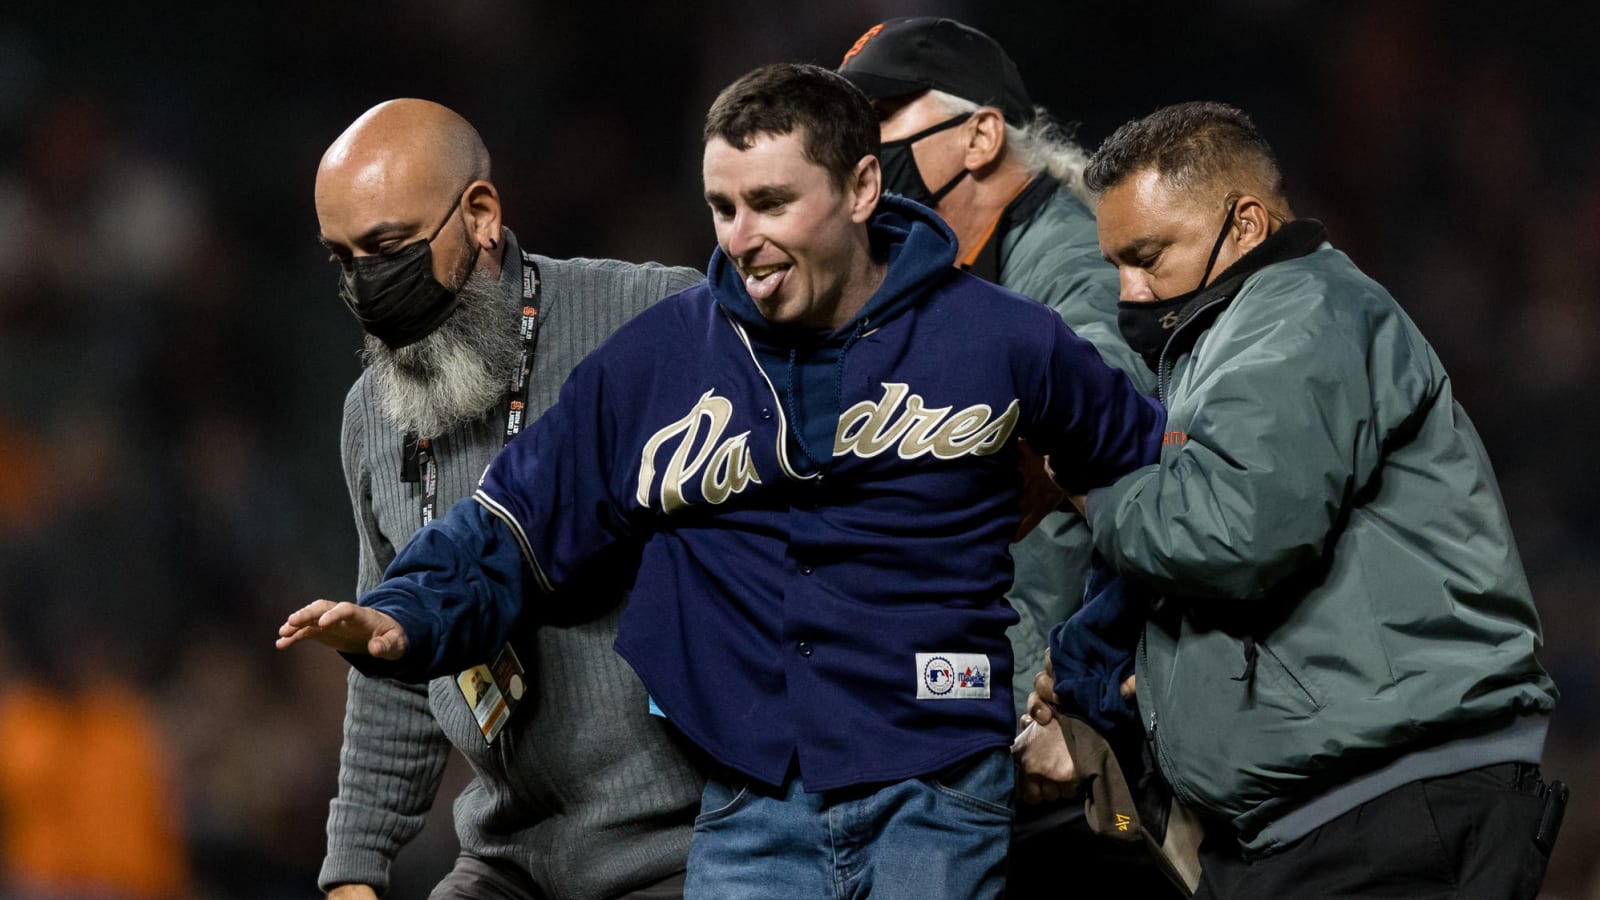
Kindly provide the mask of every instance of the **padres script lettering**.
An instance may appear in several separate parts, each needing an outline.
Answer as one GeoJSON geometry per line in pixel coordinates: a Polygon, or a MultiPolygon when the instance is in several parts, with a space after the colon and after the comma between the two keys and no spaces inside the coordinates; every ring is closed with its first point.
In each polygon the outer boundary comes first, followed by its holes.
{"type": "MultiPolygon", "coordinates": [[[[913,394],[904,383],[883,383],[884,395],[877,401],[861,401],[844,412],[839,419],[833,455],[853,454],[868,459],[896,446],[899,457],[909,460],[930,454],[944,461],[966,455],[989,456],[1003,447],[1011,436],[1020,414],[1017,399],[997,418],[991,405],[977,404],[952,413],[953,406],[928,408],[920,395],[913,394]]],[[[761,483],[748,449],[749,430],[722,438],[733,413],[733,403],[709,390],[704,393],[688,414],[654,433],[643,448],[636,497],[640,505],[649,506],[656,490],[657,460],[670,440],[679,439],[660,477],[660,509],[669,514],[690,504],[683,491],[697,477],[705,503],[721,504],[753,483],[761,483]]]]}
{"type": "Polygon", "coordinates": [[[684,487],[701,472],[701,492],[706,502],[716,505],[742,491],[751,483],[761,483],[747,448],[748,430],[722,441],[722,435],[732,415],[733,405],[728,399],[716,395],[713,389],[707,391],[687,415],[656,432],[644,446],[637,490],[637,502],[649,507],[655,479],[655,460],[666,442],[675,437],[682,437],[662,476],[661,509],[668,514],[687,505],[683,492],[684,487]],[[709,420],[710,425],[692,458],[691,451],[696,449],[702,419],[709,420]]]}
{"type": "Polygon", "coordinates": [[[1003,447],[1013,431],[1019,416],[1019,403],[1015,398],[998,418],[993,418],[993,408],[986,404],[972,405],[951,415],[952,406],[928,408],[920,395],[910,393],[908,385],[901,383],[883,383],[884,395],[879,401],[861,401],[840,415],[834,455],[853,453],[862,458],[871,458],[898,444],[900,458],[914,459],[930,453],[940,459],[951,459],[966,455],[991,455],[1003,447]],[[903,402],[905,408],[896,415],[903,402]]]}

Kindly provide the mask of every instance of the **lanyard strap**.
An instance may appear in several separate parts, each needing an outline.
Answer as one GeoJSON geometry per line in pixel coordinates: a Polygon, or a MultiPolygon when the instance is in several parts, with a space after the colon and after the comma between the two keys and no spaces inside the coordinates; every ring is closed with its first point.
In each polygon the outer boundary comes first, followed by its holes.
{"type": "MultiPolygon", "coordinates": [[[[522,252],[523,304],[519,325],[520,348],[518,362],[506,395],[508,403],[502,446],[511,441],[524,428],[530,378],[541,320],[538,308],[542,285],[539,270],[531,254],[522,252]]],[[[433,439],[409,434],[405,438],[403,449],[403,480],[413,480],[419,475],[423,486],[420,517],[424,528],[435,518],[438,482],[437,464],[433,450],[433,439]],[[405,478],[405,472],[415,472],[412,478],[405,478]]]]}

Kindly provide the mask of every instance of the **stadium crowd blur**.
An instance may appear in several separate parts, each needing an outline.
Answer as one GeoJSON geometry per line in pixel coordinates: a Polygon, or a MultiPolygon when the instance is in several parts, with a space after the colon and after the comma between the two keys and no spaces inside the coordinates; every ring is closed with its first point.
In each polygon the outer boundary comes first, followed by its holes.
{"type": "MultiPolygon", "coordinates": [[[[713,239],[699,194],[700,118],[716,87],[759,63],[784,59],[832,64],[862,29],[888,15],[949,14],[987,31],[1011,51],[1039,102],[1071,121],[1090,150],[1120,122],[1178,99],[1221,99],[1246,108],[1278,150],[1300,215],[1325,220],[1336,243],[1391,290],[1437,347],[1495,462],[1545,627],[1544,661],[1562,690],[1544,771],[1573,785],[1573,799],[1543,897],[1600,899],[1600,662],[1600,619],[1590,612],[1600,580],[1596,383],[1600,378],[1600,110],[1599,15],[1423,0],[1403,4],[1244,0],[1170,8],[1092,0],[1065,3],[879,2],[641,4],[399,0],[382,8],[288,0],[274,4],[149,5],[112,14],[91,5],[16,3],[0,13],[0,897],[299,897],[313,892],[340,741],[344,665],[329,654],[275,654],[270,642],[284,607],[319,596],[347,598],[355,579],[355,539],[337,457],[342,396],[358,369],[359,330],[334,296],[334,270],[316,244],[310,185],[319,153],[351,117],[382,98],[423,95],[461,111],[496,149],[495,178],[524,246],[551,255],[597,255],[703,266],[713,239]]],[[[396,897],[414,897],[454,852],[443,802],[426,840],[397,872],[396,897]]]]}

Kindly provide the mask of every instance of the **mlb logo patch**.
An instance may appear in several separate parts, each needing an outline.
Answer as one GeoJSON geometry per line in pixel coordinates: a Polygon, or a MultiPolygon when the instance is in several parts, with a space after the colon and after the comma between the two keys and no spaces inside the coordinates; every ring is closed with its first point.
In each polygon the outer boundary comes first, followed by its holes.
{"type": "Polygon", "coordinates": [[[991,696],[989,684],[991,669],[987,654],[953,653],[917,653],[916,668],[918,675],[917,699],[987,699],[991,696]]]}

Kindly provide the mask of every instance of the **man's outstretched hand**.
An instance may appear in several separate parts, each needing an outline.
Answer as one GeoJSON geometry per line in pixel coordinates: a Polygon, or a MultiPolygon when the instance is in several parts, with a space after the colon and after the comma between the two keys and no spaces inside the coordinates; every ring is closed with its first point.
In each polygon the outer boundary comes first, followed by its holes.
{"type": "Polygon", "coordinates": [[[280,629],[275,645],[280,650],[306,639],[315,640],[342,652],[364,654],[391,661],[400,659],[407,650],[407,640],[403,630],[397,621],[385,613],[349,602],[336,602],[320,599],[290,614],[280,629]]]}

